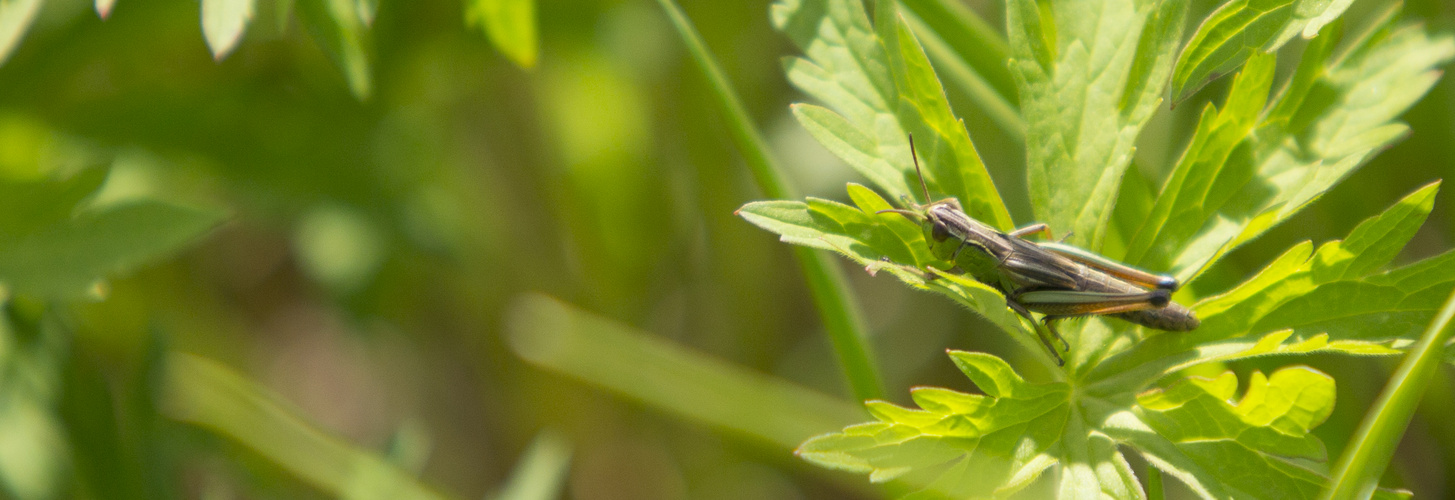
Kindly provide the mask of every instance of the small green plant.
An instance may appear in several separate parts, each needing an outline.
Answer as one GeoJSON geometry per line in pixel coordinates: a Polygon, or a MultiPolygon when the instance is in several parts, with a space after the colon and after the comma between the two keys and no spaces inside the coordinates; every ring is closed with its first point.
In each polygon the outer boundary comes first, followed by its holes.
{"type": "MultiPolygon", "coordinates": [[[[1004,497],[1037,483],[1063,497],[1146,498],[1123,452],[1128,449],[1204,498],[1313,498],[1329,480],[1309,463],[1327,460],[1325,448],[1309,431],[1327,419],[1334,405],[1334,378],[1303,365],[1247,375],[1242,393],[1232,371],[1211,379],[1179,376],[1184,367],[1270,355],[1395,355],[1410,347],[1455,285],[1455,251],[1399,268],[1383,270],[1429,215],[1439,183],[1423,187],[1357,227],[1342,241],[1297,244],[1247,281],[1216,296],[1199,297],[1185,287],[1176,300],[1191,304],[1204,324],[1192,333],[1158,333],[1116,320],[1088,319],[1064,330],[1072,345],[1065,368],[1059,370],[998,291],[965,276],[940,272],[932,281],[909,268],[948,267],[931,253],[918,226],[886,210],[917,187],[906,136],[914,134],[932,193],[957,197],[969,215],[1004,231],[1015,227],[963,125],[956,117],[912,27],[919,21],[889,1],[876,1],[872,20],[858,0],[780,0],[772,9],[773,23],[805,53],[784,63],[790,81],[825,105],[795,104],[794,114],[816,139],[879,188],[848,184],[849,205],[817,198],[755,202],[741,208],[740,216],[794,244],[838,252],[873,272],[888,272],[913,288],[937,292],[974,310],[1022,344],[1054,374],[1047,382],[1027,382],[1006,362],[989,354],[952,351],[950,357],[984,395],[925,386],[912,391],[918,410],[872,400],[867,406],[877,420],[808,440],[797,454],[822,466],[868,474],[873,482],[896,480],[927,497],[1004,497]]],[[[1011,61],[1024,119],[1030,196],[1037,218],[1073,235],[1071,242],[1117,260],[1193,282],[1227,253],[1290,217],[1409,131],[1395,119],[1435,84],[1438,67],[1455,56],[1455,41],[1395,20],[1398,6],[1386,10],[1362,32],[1345,38],[1339,16],[1350,2],[1234,0],[1221,7],[1182,46],[1186,2],[1121,0],[1052,2],[1006,1],[1011,61]],[[1169,93],[1181,101],[1212,78],[1241,68],[1221,106],[1206,105],[1189,145],[1155,195],[1131,166],[1136,138],[1169,93]],[[1293,73],[1275,86],[1276,50],[1297,34],[1310,38],[1293,73]]],[[[1376,497],[1408,495],[1381,488],[1376,497]]]]}

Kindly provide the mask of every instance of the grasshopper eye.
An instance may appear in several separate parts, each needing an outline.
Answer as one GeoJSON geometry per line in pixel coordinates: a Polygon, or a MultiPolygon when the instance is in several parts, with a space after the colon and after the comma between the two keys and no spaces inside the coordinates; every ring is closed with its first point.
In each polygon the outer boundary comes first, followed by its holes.
{"type": "Polygon", "coordinates": [[[937,242],[942,242],[951,237],[952,235],[947,226],[941,222],[937,221],[933,223],[931,234],[932,238],[937,242]]]}

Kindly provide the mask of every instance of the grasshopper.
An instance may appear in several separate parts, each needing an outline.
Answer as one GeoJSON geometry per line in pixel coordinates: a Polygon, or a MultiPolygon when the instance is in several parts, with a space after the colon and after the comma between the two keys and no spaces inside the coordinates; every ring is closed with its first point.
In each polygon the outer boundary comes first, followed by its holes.
{"type": "MultiPolygon", "coordinates": [[[[968,273],[977,280],[998,289],[1005,295],[1008,306],[1033,324],[1037,323],[1031,312],[1044,314],[1036,332],[1060,365],[1064,363],[1046,333],[1054,336],[1069,352],[1069,345],[1054,327],[1053,321],[1089,315],[1111,315],[1133,323],[1164,331],[1189,331],[1199,326],[1199,321],[1191,311],[1169,299],[1179,285],[1175,278],[1149,273],[1072,246],[1056,243],[1035,243],[1022,238],[1037,233],[1050,238],[1051,232],[1047,224],[1039,223],[1004,233],[965,214],[958,200],[952,196],[920,206],[906,197],[901,198],[908,209],[886,209],[877,213],[898,213],[920,225],[933,256],[953,264],[952,270],[968,273]]],[[[930,195],[919,165],[912,136],[908,140],[925,199],[929,201],[930,195]]]]}

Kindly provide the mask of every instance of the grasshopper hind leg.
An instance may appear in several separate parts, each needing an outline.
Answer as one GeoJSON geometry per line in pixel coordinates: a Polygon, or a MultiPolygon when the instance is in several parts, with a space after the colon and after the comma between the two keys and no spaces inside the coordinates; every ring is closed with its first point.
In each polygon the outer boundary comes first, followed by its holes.
{"type": "Polygon", "coordinates": [[[1051,339],[1053,337],[1061,342],[1066,351],[1069,352],[1069,344],[1050,323],[1051,317],[1047,317],[1044,322],[1038,322],[1024,306],[1015,300],[1008,298],[1007,305],[1016,312],[1031,322],[1037,334],[1038,338],[1055,360],[1058,366],[1065,366],[1064,361],[1051,339]]]}
{"type": "Polygon", "coordinates": [[[1065,316],[1045,316],[1043,319],[1043,323],[1047,330],[1049,330],[1062,345],[1065,351],[1069,352],[1069,344],[1051,322],[1069,318],[1065,316]]]}

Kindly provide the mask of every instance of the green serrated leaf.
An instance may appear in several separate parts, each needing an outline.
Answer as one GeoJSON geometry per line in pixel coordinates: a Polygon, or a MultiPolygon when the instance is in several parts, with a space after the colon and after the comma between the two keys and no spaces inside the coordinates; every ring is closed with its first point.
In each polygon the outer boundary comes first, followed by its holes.
{"type": "Polygon", "coordinates": [[[954,116],[943,88],[923,49],[897,11],[895,2],[876,2],[876,27],[881,42],[885,47],[899,97],[897,115],[907,132],[917,138],[915,144],[919,160],[924,167],[927,182],[934,181],[938,189],[959,199],[967,214],[1002,229],[1010,229],[1013,225],[1005,206],[971,140],[963,122],[954,116]]]}
{"type": "Polygon", "coordinates": [[[1012,0],[1007,6],[1012,73],[1017,77],[1023,113],[1027,120],[1027,150],[1030,196],[1038,216],[1058,231],[1071,231],[1073,244],[1096,251],[1101,247],[1121,180],[1131,160],[1136,138],[1159,104],[1180,34],[1187,2],[1175,1],[1137,2],[1132,0],[1038,3],[1032,0],[1012,0]]]}
{"type": "MultiPolygon", "coordinates": [[[[1317,59],[1330,53],[1322,37],[1314,44],[1291,82],[1269,106],[1268,116],[1232,149],[1219,168],[1212,164],[1201,168],[1216,170],[1216,178],[1190,184],[1207,188],[1188,189],[1188,179],[1175,174],[1161,195],[1178,197],[1159,205],[1184,207],[1176,224],[1153,217],[1140,234],[1132,252],[1144,252],[1128,262],[1152,269],[1174,269],[1174,274],[1187,283],[1227,252],[1251,240],[1298,212],[1404,133],[1406,128],[1394,120],[1431,87],[1439,75],[1437,67],[1455,56],[1455,39],[1446,36],[1432,37],[1416,26],[1405,26],[1355,40],[1350,51],[1326,68],[1317,59]]],[[[1184,162],[1217,141],[1212,138],[1213,126],[1199,128],[1184,162]]]]}
{"type": "Polygon", "coordinates": [[[933,191],[957,197],[970,215],[997,227],[1010,228],[1013,224],[962,123],[953,116],[943,90],[918,42],[888,4],[878,37],[861,3],[821,0],[781,0],[772,7],[773,24],[805,52],[805,57],[786,59],[785,70],[791,83],[828,106],[795,105],[795,117],[826,147],[892,197],[918,197],[918,182],[908,140],[913,132],[927,182],[933,191]]]}
{"type": "Polygon", "coordinates": [[[1427,323],[1455,282],[1455,251],[1384,273],[1377,272],[1407,243],[1432,209],[1438,181],[1416,191],[1379,215],[1360,223],[1346,240],[1326,242],[1315,251],[1309,242],[1293,247],[1252,278],[1224,294],[1204,300],[1193,307],[1203,324],[1192,332],[1157,335],[1106,361],[1092,376],[1108,378],[1107,389],[1132,380],[1149,382],[1182,367],[1199,363],[1281,353],[1331,351],[1352,354],[1394,354],[1427,323]]]}
{"type": "Polygon", "coordinates": [[[254,0],[201,0],[201,22],[204,38],[214,58],[220,60],[233,50],[241,40],[247,25],[254,15],[254,0]]]}
{"type": "MultiPolygon", "coordinates": [[[[1323,460],[1326,452],[1322,443],[1308,432],[1329,417],[1334,405],[1335,385],[1332,377],[1307,367],[1285,367],[1266,377],[1257,371],[1252,374],[1242,399],[1231,403],[1238,381],[1230,371],[1215,379],[1188,378],[1165,390],[1158,389],[1139,395],[1133,413],[1147,427],[1143,430],[1124,421],[1110,427],[1112,433],[1136,445],[1153,464],[1181,479],[1206,498],[1315,498],[1327,478],[1287,458],[1323,460]]],[[[1398,498],[1398,493],[1383,490],[1375,495],[1380,498],[1398,498]]]]}
{"type": "Polygon", "coordinates": [[[873,275],[884,270],[914,288],[939,292],[975,311],[1006,332],[1033,352],[1047,356],[1033,334],[1007,306],[1003,293],[965,276],[938,271],[950,264],[938,260],[929,252],[920,229],[896,213],[876,214],[864,207],[885,207],[888,203],[866,188],[851,184],[850,194],[861,206],[857,208],[827,200],[810,198],[808,202],[780,201],[752,202],[741,207],[736,213],[751,223],[779,235],[783,242],[833,251],[851,259],[873,275]]]}
{"type": "Polygon", "coordinates": [[[299,0],[296,5],[300,21],[307,27],[315,40],[343,71],[346,82],[356,98],[366,101],[372,93],[372,74],[371,70],[369,32],[364,22],[364,16],[355,0],[299,0]]]}
{"type": "Polygon", "coordinates": [[[141,201],[78,214],[75,218],[48,225],[20,239],[0,243],[0,280],[17,293],[52,298],[74,298],[86,295],[90,287],[103,278],[164,257],[191,243],[222,221],[226,215],[219,211],[193,208],[152,201],[141,201]]]}
{"type": "Polygon", "coordinates": [[[866,406],[878,421],[846,427],[843,431],[815,437],[803,443],[795,453],[821,466],[868,474],[875,483],[896,479],[929,493],[959,498],[1001,496],[1016,492],[1055,462],[1047,453],[1057,440],[1067,417],[1069,388],[1065,383],[1032,384],[1025,381],[1005,362],[989,354],[951,351],[951,359],[986,395],[980,396],[939,388],[916,388],[911,393],[919,409],[904,408],[885,402],[871,402],[866,406]]]}
{"type": "Polygon", "coordinates": [[[469,25],[482,28],[494,46],[521,68],[532,68],[536,63],[539,45],[536,25],[534,0],[467,0],[466,21],[469,25]]]}
{"type": "MultiPolygon", "coordinates": [[[[1151,210],[1129,244],[1125,259],[1127,263],[1165,265],[1165,259],[1145,259],[1149,251],[1160,255],[1173,254],[1181,250],[1167,245],[1171,242],[1184,241],[1211,216],[1208,198],[1213,194],[1214,182],[1235,153],[1235,149],[1243,142],[1256,124],[1273,79],[1275,63],[1273,54],[1253,58],[1234,82],[1229,99],[1221,111],[1210,104],[1204,109],[1190,145],[1173,170],[1151,210]],[[1164,246],[1152,247],[1156,242],[1162,242],[1164,246]]],[[[1250,148],[1244,147],[1235,154],[1247,155],[1250,148]]],[[[1230,171],[1229,176],[1239,175],[1230,171]]]]}
{"type": "Polygon", "coordinates": [[[1236,69],[1257,53],[1269,51],[1269,47],[1295,18],[1297,0],[1233,0],[1222,5],[1205,19],[1193,37],[1182,50],[1172,76],[1171,91],[1174,103],[1182,101],[1209,82],[1236,69]]]}

